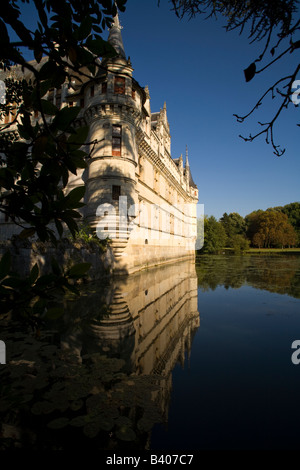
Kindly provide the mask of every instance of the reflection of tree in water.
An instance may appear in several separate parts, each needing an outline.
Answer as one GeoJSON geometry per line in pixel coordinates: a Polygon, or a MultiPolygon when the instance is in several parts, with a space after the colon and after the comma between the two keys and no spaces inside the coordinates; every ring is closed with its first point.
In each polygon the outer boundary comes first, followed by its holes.
{"type": "Polygon", "coordinates": [[[1,386],[0,391],[0,403],[1,431],[0,450],[22,448],[34,450],[71,450],[79,446],[87,449],[92,448],[111,450],[115,448],[145,448],[149,434],[154,424],[162,420],[159,408],[153,399],[160,386],[161,376],[141,377],[137,376],[129,377],[123,371],[124,361],[116,358],[108,358],[100,354],[91,354],[83,356],[79,364],[77,351],[60,349],[54,344],[50,344],[49,339],[53,338],[53,331],[44,331],[39,339],[26,332],[16,333],[10,326],[1,331],[10,347],[11,360],[7,366],[0,369],[1,386]]]}
{"type": "Polygon", "coordinates": [[[269,255],[249,256],[245,255],[241,256],[227,255],[202,255],[197,260],[196,269],[198,277],[198,285],[203,290],[215,289],[219,286],[238,288],[245,284],[250,285],[258,289],[262,289],[282,294],[286,294],[300,299],[300,257],[296,255],[269,255]]]}

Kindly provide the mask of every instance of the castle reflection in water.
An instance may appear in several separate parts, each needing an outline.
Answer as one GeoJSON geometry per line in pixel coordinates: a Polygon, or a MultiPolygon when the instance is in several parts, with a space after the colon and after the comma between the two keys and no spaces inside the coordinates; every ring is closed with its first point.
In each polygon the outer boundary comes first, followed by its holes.
{"type": "Polygon", "coordinates": [[[115,448],[130,440],[133,446],[149,447],[153,426],[160,422],[167,422],[172,388],[172,371],[177,363],[184,365],[185,360],[190,354],[193,337],[200,325],[195,264],[189,260],[145,270],[125,277],[115,277],[106,287],[103,283],[88,284],[76,301],[67,301],[65,315],[53,330],[45,331],[50,341],[36,339],[26,333],[16,336],[7,324],[4,338],[7,343],[9,367],[4,370],[1,379],[22,395],[17,405],[12,400],[11,390],[1,398],[6,405],[2,411],[3,422],[2,435],[10,440],[12,432],[18,436],[15,440],[19,446],[26,448],[60,448],[73,449],[75,442],[103,449],[115,448]],[[17,427],[10,419],[10,409],[14,409],[20,419],[17,427]],[[63,433],[56,432],[57,426],[64,428],[63,433]],[[27,436],[30,427],[30,440],[27,436]],[[23,403],[25,395],[27,402],[23,403]]]}
{"type": "Polygon", "coordinates": [[[189,352],[193,335],[200,323],[197,307],[197,278],[194,264],[186,261],[175,265],[169,265],[148,271],[144,271],[122,278],[116,278],[107,296],[108,310],[108,315],[100,321],[93,322],[90,326],[90,339],[88,349],[94,348],[94,352],[101,350],[107,354],[117,355],[126,361],[128,371],[138,374],[169,374],[177,360],[183,361],[185,351],[189,352]]]}
{"type": "MultiPolygon", "coordinates": [[[[177,362],[184,364],[185,354],[189,356],[193,337],[200,324],[198,308],[197,277],[194,263],[190,261],[184,261],[179,263],[162,266],[150,270],[146,270],[124,277],[116,277],[107,289],[104,296],[108,312],[101,317],[87,322],[77,343],[77,353],[80,358],[85,354],[102,353],[106,356],[124,359],[126,373],[132,376],[161,376],[161,382],[160,397],[155,397],[159,402],[161,411],[166,419],[172,384],[172,371],[177,362]]],[[[63,344],[75,347],[73,330],[69,332],[63,339],[63,344]]]]}

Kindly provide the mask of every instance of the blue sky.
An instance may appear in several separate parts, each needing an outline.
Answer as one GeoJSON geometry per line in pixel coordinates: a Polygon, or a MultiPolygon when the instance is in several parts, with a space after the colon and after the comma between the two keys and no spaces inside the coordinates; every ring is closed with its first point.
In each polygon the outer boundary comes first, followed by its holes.
{"type": "Polygon", "coordinates": [[[249,83],[245,82],[243,70],[260,54],[262,43],[250,45],[246,34],[239,36],[237,32],[226,32],[222,27],[226,22],[205,19],[199,16],[191,20],[180,20],[170,10],[171,4],[166,0],[161,0],[159,8],[156,0],[128,0],[126,12],[120,14],[125,52],[130,56],[134,69],[134,76],[142,86],[149,85],[152,112],[159,110],[166,101],[171,134],[171,150],[173,159],[184,153],[187,144],[192,173],[199,190],[199,203],[204,203],[205,213],[220,218],[224,212],[237,212],[244,216],[254,210],[281,205],[300,200],[299,193],[300,157],[299,145],[300,129],[295,125],[300,122],[300,107],[291,106],[281,117],[276,127],[275,140],[287,149],[281,158],[274,156],[272,146],[266,144],[264,135],[253,142],[244,142],[238,135],[255,134],[259,128],[257,121],[266,121],[273,116],[274,106],[279,106],[279,99],[267,101],[251,119],[240,125],[232,114],[247,114],[263,92],[284,73],[293,71],[296,61],[291,56],[272,69],[257,76],[249,83]]]}
{"type": "MultiPolygon", "coordinates": [[[[299,142],[300,130],[295,124],[300,122],[300,107],[291,106],[283,113],[275,127],[275,141],[286,148],[286,152],[280,159],[274,155],[271,145],[266,145],[264,135],[251,143],[245,142],[238,135],[255,134],[260,128],[256,121],[269,121],[279,103],[279,99],[267,99],[263,106],[243,124],[238,124],[233,114],[247,114],[257,100],[269,86],[283,75],[292,72],[299,57],[299,51],[265,72],[257,76],[249,83],[245,82],[243,71],[261,52],[263,43],[250,44],[246,34],[239,36],[237,32],[225,32],[223,20],[205,19],[199,16],[190,20],[179,20],[170,9],[171,5],[168,0],[161,0],[159,8],[156,0],[128,0],[125,14],[120,12],[120,21],[123,27],[122,32],[126,55],[130,56],[134,70],[134,76],[141,86],[149,86],[152,112],[158,111],[166,101],[168,118],[171,131],[171,151],[173,159],[183,155],[187,144],[193,178],[199,189],[199,203],[204,204],[205,214],[220,218],[224,212],[237,212],[244,216],[254,210],[283,205],[300,200],[299,190],[300,160],[299,142]]],[[[31,6],[26,7],[25,23],[32,21],[31,6]]]]}

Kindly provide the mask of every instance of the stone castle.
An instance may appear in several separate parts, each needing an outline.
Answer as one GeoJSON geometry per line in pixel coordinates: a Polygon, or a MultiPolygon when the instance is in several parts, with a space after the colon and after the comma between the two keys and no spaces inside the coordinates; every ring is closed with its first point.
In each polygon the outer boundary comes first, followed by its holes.
{"type": "MultiPolygon", "coordinates": [[[[194,257],[197,226],[196,206],[198,201],[198,191],[191,174],[187,151],[184,163],[182,156],[172,160],[170,130],[167,116],[166,103],[159,112],[151,113],[148,87],[142,88],[133,77],[133,70],[130,59],[126,58],[118,15],[110,30],[108,40],[117,52],[117,56],[102,61],[95,76],[90,78],[85,77],[83,85],[79,80],[64,84],[60,90],[53,90],[48,97],[58,106],[80,106],[81,110],[78,119],[78,125],[89,125],[88,143],[96,140],[86,169],[78,171],[76,176],[70,175],[68,190],[84,183],[86,187],[83,214],[84,219],[96,232],[99,238],[111,238],[114,257],[114,269],[128,272],[132,272],[147,266],[151,266],[180,259],[194,257]]],[[[3,218],[0,222],[1,238],[10,238],[16,228],[3,218]]],[[[41,64],[48,58],[43,58],[41,64]]]]}

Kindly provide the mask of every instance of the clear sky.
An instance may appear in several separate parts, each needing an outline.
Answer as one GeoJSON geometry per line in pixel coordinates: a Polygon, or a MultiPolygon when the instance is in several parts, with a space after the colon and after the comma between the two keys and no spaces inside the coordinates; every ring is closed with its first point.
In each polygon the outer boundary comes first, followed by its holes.
{"type": "MultiPolygon", "coordinates": [[[[171,151],[173,159],[184,155],[187,144],[193,178],[199,189],[199,203],[204,204],[205,215],[213,215],[218,219],[225,213],[237,212],[244,216],[254,210],[283,205],[300,200],[299,188],[300,164],[299,138],[300,130],[295,124],[300,122],[300,107],[290,106],[282,115],[275,128],[275,141],[287,149],[281,158],[275,156],[271,145],[266,145],[264,135],[251,143],[243,141],[238,135],[254,134],[261,129],[257,121],[269,121],[273,116],[274,111],[279,105],[279,98],[274,100],[268,99],[252,118],[240,125],[232,114],[247,114],[259,98],[273,82],[294,70],[296,61],[299,60],[300,50],[267,71],[257,76],[249,83],[245,82],[243,70],[261,53],[263,42],[250,45],[246,34],[239,36],[237,32],[225,32],[225,21],[212,19],[206,20],[201,15],[192,20],[179,20],[170,9],[172,4],[167,0],[161,0],[159,8],[157,0],[128,0],[125,14],[120,12],[120,21],[123,27],[122,32],[126,55],[130,56],[134,70],[134,76],[141,86],[149,86],[152,112],[158,111],[166,101],[171,134],[171,151]]],[[[26,19],[32,22],[32,3],[26,7],[26,19]]]]}
{"type": "MultiPolygon", "coordinates": [[[[220,218],[224,212],[237,212],[244,216],[253,210],[288,204],[299,200],[300,154],[299,145],[300,129],[295,125],[300,122],[300,107],[291,106],[282,116],[276,127],[275,140],[287,149],[281,158],[274,156],[272,146],[266,144],[264,135],[253,142],[244,142],[238,135],[255,134],[260,127],[257,121],[266,121],[273,117],[274,105],[279,107],[279,99],[267,101],[254,117],[241,125],[232,114],[247,114],[263,92],[284,73],[294,71],[296,54],[268,71],[257,76],[249,83],[245,82],[243,70],[258,56],[263,44],[259,43],[250,45],[246,34],[239,36],[237,32],[226,32],[223,27],[225,21],[207,20],[199,16],[194,19],[179,20],[171,10],[171,4],[166,0],[161,0],[159,8],[156,0],[128,0],[125,13],[120,13],[120,21],[123,27],[122,32],[126,55],[130,56],[134,70],[134,76],[141,86],[149,85],[152,112],[158,111],[166,101],[168,118],[171,131],[171,151],[173,159],[183,154],[187,144],[192,175],[199,190],[199,202],[204,203],[205,213],[220,218]]],[[[296,55],[299,62],[300,52],[296,55]]]]}

